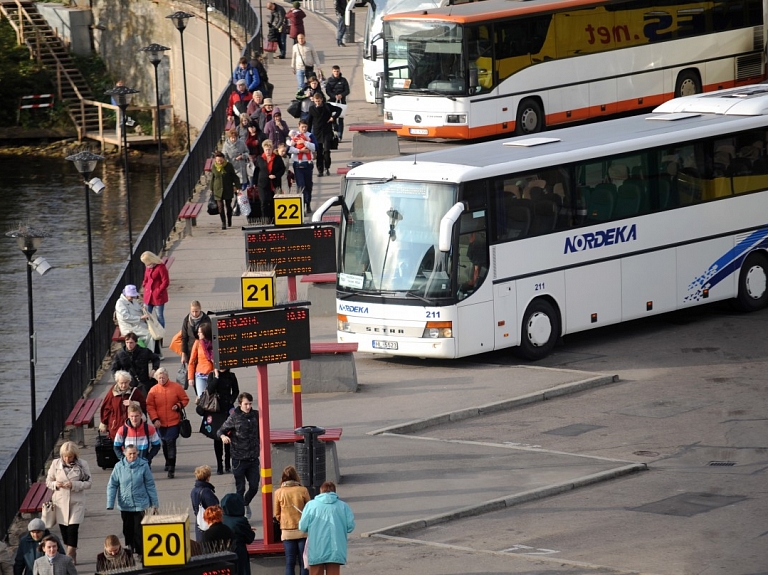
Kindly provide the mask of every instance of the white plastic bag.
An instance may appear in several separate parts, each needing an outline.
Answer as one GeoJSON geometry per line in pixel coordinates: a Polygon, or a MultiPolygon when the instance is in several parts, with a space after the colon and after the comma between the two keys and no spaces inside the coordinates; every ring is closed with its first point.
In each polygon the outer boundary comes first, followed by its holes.
{"type": "Polygon", "coordinates": [[[240,208],[241,215],[244,217],[249,217],[251,210],[249,201],[246,195],[241,192],[237,192],[237,201],[240,208]]]}

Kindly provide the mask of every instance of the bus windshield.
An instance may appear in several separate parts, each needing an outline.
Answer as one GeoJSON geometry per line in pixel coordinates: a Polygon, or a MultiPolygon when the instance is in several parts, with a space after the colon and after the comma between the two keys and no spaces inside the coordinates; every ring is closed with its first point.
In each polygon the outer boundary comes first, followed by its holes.
{"type": "Polygon", "coordinates": [[[387,91],[435,93],[441,95],[465,95],[467,90],[465,59],[462,54],[463,27],[447,22],[407,21],[394,21],[385,23],[385,32],[386,52],[385,69],[387,80],[387,91]]]}
{"type": "Polygon", "coordinates": [[[451,256],[438,250],[439,221],[457,200],[457,186],[453,184],[371,180],[347,180],[345,203],[349,212],[342,237],[342,256],[338,284],[339,290],[372,295],[437,299],[450,297],[454,291],[451,286],[451,256]]]}

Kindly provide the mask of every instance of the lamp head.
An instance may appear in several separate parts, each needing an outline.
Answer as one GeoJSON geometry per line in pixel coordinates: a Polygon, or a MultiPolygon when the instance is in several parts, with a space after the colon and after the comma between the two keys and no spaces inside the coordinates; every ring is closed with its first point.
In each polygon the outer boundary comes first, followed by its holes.
{"type": "Polygon", "coordinates": [[[44,230],[34,228],[20,222],[16,228],[6,233],[6,236],[15,238],[20,249],[28,259],[39,249],[43,238],[50,235],[44,230]]]}
{"type": "Polygon", "coordinates": [[[139,50],[142,51],[147,52],[151,63],[156,67],[161,61],[163,56],[163,52],[170,50],[170,48],[154,43],[139,50]]]}
{"type": "Polygon", "coordinates": [[[88,181],[88,186],[94,193],[98,195],[102,193],[106,186],[100,178],[95,177],[88,181]]]}
{"type": "Polygon", "coordinates": [[[79,173],[87,180],[88,176],[93,173],[99,161],[104,160],[104,157],[93,153],[87,150],[85,150],[76,154],[66,157],[66,160],[73,162],[79,173]]]}
{"type": "Polygon", "coordinates": [[[120,108],[124,108],[128,106],[130,97],[134,94],[140,93],[138,90],[124,86],[115,86],[113,89],[105,91],[105,94],[114,98],[120,108]]]}
{"type": "Polygon", "coordinates": [[[182,11],[178,11],[166,17],[172,20],[175,26],[182,34],[187,25],[189,18],[194,17],[194,15],[182,11]]]}
{"type": "Polygon", "coordinates": [[[29,263],[33,270],[34,270],[42,276],[53,267],[42,257],[38,257],[29,263]]]}

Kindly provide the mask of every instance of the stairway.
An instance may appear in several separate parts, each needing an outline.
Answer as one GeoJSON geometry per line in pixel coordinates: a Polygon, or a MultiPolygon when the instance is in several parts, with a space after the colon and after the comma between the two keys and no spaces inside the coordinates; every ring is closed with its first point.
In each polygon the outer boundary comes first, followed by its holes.
{"type": "Polygon", "coordinates": [[[0,0],[0,10],[7,18],[16,32],[19,44],[25,44],[33,55],[52,75],[57,88],[57,96],[65,105],[78,133],[78,139],[82,140],[86,132],[99,130],[98,108],[84,104],[83,100],[94,100],[93,95],[83,76],[75,66],[70,54],[63,42],[36,9],[34,2],[18,0],[0,0]]]}

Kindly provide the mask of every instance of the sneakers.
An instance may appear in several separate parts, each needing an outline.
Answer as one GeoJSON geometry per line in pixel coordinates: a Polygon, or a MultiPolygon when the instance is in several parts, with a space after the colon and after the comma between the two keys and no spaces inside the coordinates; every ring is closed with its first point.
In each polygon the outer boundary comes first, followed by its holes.
{"type": "Polygon", "coordinates": [[[248,520],[249,519],[253,516],[252,515],[251,509],[249,505],[246,505],[245,508],[245,516],[248,520]]]}

